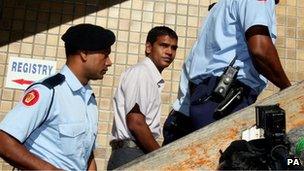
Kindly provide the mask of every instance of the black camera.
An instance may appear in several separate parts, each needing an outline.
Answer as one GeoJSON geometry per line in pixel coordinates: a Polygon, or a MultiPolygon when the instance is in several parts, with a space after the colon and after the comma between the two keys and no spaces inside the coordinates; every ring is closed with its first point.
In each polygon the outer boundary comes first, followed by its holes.
{"type": "Polygon", "coordinates": [[[273,144],[282,144],[284,141],[286,137],[286,125],[285,112],[284,110],[280,108],[278,104],[274,105],[262,106],[256,106],[256,124],[257,128],[262,128],[264,131],[264,135],[265,139],[273,144]]]}
{"type": "Polygon", "coordinates": [[[260,106],[256,106],[256,127],[264,130],[264,138],[247,141],[243,140],[237,140],[231,143],[229,147],[223,152],[221,152],[221,155],[218,169],[221,170],[304,170],[303,166],[299,165],[288,165],[287,161],[291,159],[295,159],[293,155],[290,152],[290,143],[287,138],[285,133],[286,131],[286,126],[285,111],[277,105],[260,106]]]}
{"type": "Polygon", "coordinates": [[[275,105],[261,106],[256,106],[256,124],[257,128],[261,128],[264,130],[265,144],[266,149],[268,149],[269,160],[268,161],[270,168],[277,170],[301,170],[304,168],[300,165],[295,166],[286,164],[289,159],[294,159],[294,156],[290,154],[290,143],[286,135],[286,124],[285,111],[280,108],[278,104],[275,105]]]}

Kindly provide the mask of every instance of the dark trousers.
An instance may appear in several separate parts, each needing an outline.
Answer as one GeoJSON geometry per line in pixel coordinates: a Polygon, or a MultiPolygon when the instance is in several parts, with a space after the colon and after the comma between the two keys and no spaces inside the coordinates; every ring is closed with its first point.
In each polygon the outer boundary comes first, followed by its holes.
{"type": "Polygon", "coordinates": [[[112,149],[112,152],[108,162],[107,169],[108,170],[112,170],[116,169],[121,166],[128,163],[145,154],[140,148],[132,147],[134,148],[127,147],[123,147],[125,148],[112,149]]]}
{"type": "Polygon", "coordinates": [[[177,111],[172,110],[166,120],[164,124],[163,131],[164,140],[162,146],[163,146],[172,142],[192,132],[191,122],[190,117],[187,116],[177,111]]]}
{"type": "MultiPolygon", "coordinates": [[[[214,89],[217,84],[219,77],[211,76],[204,80],[198,85],[190,84],[189,86],[191,91],[190,94],[191,94],[190,101],[191,103],[189,111],[190,111],[190,118],[178,112],[174,111],[169,115],[165,122],[163,130],[164,140],[163,145],[165,145],[188,134],[209,124],[223,117],[223,116],[215,116],[215,112],[220,102],[216,100],[211,96],[214,89]]],[[[236,86],[242,87],[244,90],[240,99],[230,105],[225,112],[225,115],[226,116],[234,112],[244,108],[250,105],[255,102],[258,95],[254,90],[249,87],[238,81],[237,82],[236,86]]]]}

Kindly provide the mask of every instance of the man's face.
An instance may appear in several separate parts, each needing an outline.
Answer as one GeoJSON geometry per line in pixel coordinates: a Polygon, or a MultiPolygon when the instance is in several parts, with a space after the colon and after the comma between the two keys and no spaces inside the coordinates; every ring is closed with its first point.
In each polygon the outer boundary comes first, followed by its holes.
{"type": "Polygon", "coordinates": [[[96,80],[98,79],[102,79],[104,74],[106,74],[108,67],[112,65],[112,63],[109,57],[110,51],[112,50],[107,50],[109,51],[104,52],[106,51],[87,52],[87,65],[86,70],[88,71],[85,71],[87,74],[88,79],[96,80]]]}
{"type": "Polygon", "coordinates": [[[149,55],[148,56],[153,62],[161,73],[162,71],[162,70],[170,65],[174,59],[176,54],[177,46],[177,40],[167,35],[157,36],[157,41],[152,44],[148,42],[146,44],[146,51],[149,55]]]}

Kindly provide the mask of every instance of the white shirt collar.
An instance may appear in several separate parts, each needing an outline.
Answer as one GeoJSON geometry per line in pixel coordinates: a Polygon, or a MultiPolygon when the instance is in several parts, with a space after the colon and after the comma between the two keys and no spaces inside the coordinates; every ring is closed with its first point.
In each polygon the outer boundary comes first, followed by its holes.
{"type": "Polygon", "coordinates": [[[151,72],[153,74],[153,78],[156,83],[160,88],[164,83],[165,82],[164,79],[163,79],[161,74],[154,63],[153,62],[149,57],[146,57],[142,62],[151,72]]]}

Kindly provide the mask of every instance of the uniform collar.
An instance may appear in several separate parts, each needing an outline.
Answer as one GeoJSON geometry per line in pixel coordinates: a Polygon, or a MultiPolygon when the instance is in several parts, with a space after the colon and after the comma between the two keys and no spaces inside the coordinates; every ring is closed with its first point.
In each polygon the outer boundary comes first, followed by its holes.
{"type": "Polygon", "coordinates": [[[88,89],[89,89],[89,85],[83,86],[73,72],[69,69],[67,65],[64,65],[64,66],[60,72],[62,74],[65,76],[65,79],[67,83],[71,89],[73,91],[77,91],[83,89],[83,88],[88,89]]]}
{"type": "Polygon", "coordinates": [[[143,64],[147,66],[147,67],[151,72],[153,76],[154,81],[157,83],[158,87],[162,87],[164,83],[164,79],[162,78],[161,74],[154,63],[153,62],[149,57],[145,57],[144,61],[143,59],[143,64]]]}
{"type": "Polygon", "coordinates": [[[75,92],[79,93],[87,105],[89,103],[92,96],[92,94],[95,100],[95,97],[92,89],[89,84],[88,84],[84,86],[81,83],[75,75],[69,68],[67,65],[64,65],[61,71],[59,72],[65,76],[65,79],[68,85],[73,92],[75,92]]]}

